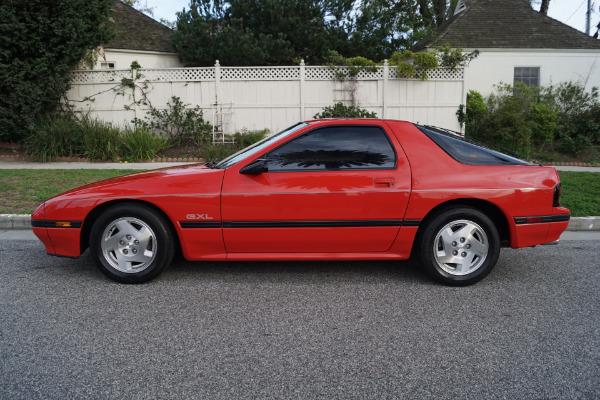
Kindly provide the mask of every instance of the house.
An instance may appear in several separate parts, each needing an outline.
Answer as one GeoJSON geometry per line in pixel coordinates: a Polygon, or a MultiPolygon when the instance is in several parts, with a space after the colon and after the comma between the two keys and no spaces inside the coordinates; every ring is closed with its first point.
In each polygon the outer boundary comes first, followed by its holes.
{"type": "Polygon", "coordinates": [[[112,40],[101,47],[97,63],[93,69],[128,69],[134,59],[144,68],[174,68],[184,66],[180,62],[170,39],[171,29],[141,12],[125,4],[119,0],[115,0],[113,7],[109,15],[113,22],[116,35],[112,40]]]}
{"type": "Polygon", "coordinates": [[[413,51],[422,51],[449,44],[453,48],[461,48],[467,52],[479,50],[479,57],[471,62],[465,70],[465,89],[478,91],[486,97],[493,91],[493,85],[501,82],[512,84],[518,81],[537,86],[545,86],[566,81],[580,82],[589,90],[592,86],[600,87],[600,41],[532,9],[529,0],[459,0],[452,18],[438,28],[435,34],[425,38],[413,47],[413,51]]]}

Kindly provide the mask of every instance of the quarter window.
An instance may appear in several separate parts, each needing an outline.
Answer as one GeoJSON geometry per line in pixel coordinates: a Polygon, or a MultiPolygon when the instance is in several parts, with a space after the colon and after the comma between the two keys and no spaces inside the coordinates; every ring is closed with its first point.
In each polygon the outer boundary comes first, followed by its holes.
{"type": "Polygon", "coordinates": [[[394,169],[396,164],[396,156],[393,148],[386,134],[380,127],[372,126],[338,126],[336,127],[326,127],[312,131],[293,140],[281,146],[267,155],[269,172],[279,171],[336,170],[379,169],[394,169]]]}
{"type": "Polygon", "coordinates": [[[514,84],[521,82],[529,86],[533,86],[538,87],[540,86],[540,67],[514,67],[514,84]]]}

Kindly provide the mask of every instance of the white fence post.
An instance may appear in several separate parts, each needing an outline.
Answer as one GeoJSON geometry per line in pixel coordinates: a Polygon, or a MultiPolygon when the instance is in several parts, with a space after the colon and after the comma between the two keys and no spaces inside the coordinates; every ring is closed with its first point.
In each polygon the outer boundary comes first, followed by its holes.
{"type": "Polygon", "coordinates": [[[389,68],[388,61],[389,60],[385,59],[383,65],[383,77],[382,98],[382,118],[386,118],[387,117],[386,113],[387,105],[386,107],[387,100],[388,82],[389,72],[389,68]]]}
{"type": "Polygon", "coordinates": [[[305,114],[305,64],[303,58],[300,63],[300,116],[300,120],[304,120],[306,119],[305,114]]]}
{"type": "Polygon", "coordinates": [[[216,59],[214,68],[215,70],[215,106],[217,106],[220,100],[220,79],[221,75],[220,70],[220,64],[218,59],[217,61],[216,59]]]}

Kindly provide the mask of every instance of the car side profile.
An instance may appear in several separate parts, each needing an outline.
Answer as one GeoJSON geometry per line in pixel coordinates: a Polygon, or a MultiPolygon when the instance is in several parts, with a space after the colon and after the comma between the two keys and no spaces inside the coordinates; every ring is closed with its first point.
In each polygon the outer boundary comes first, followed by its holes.
{"type": "Polygon", "coordinates": [[[555,169],[534,164],[470,143],[449,131],[403,121],[366,119],[327,119],[302,122],[263,140],[221,161],[162,169],[119,177],[74,189],[45,201],[32,214],[33,230],[50,255],[77,257],[88,248],[102,272],[112,279],[126,283],[142,283],[156,277],[171,261],[176,250],[180,249],[185,259],[196,261],[256,260],[406,260],[413,254],[428,274],[442,284],[467,285],[483,279],[495,266],[502,246],[520,248],[555,242],[566,228],[570,217],[569,210],[560,206],[560,180],[555,169]]]}

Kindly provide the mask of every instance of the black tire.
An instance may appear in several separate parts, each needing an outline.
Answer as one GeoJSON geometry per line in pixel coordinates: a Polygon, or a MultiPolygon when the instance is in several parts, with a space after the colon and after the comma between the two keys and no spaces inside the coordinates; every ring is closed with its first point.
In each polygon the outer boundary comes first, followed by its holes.
{"type": "Polygon", "coordinates": [[[470,207],[462,206],[443,209],[438,212],[425,222],[426,224],[420,233],[416,243],[416,254],[421,265],[432,278],[441,283],[453,286],[463,286],[472,284],[479,281],[489,274],[494,267],[498,259],[500,251],[500,241],[497,229],[493,222],[485,214],[478,210],[470,207]]]}
{"type": "Polygon", "coordinates": [[[170,222],[162,215],[149,206],[135,203],[122,203],[105,210],[94,223],[91,230],[89,244],[91,253],[97,265],[104,274],[115,281],[123,283],[143,283],[152,279],[162,272],[165,267],[171,263],[175,250],[175,242],[170,226],[170,222]]]}

